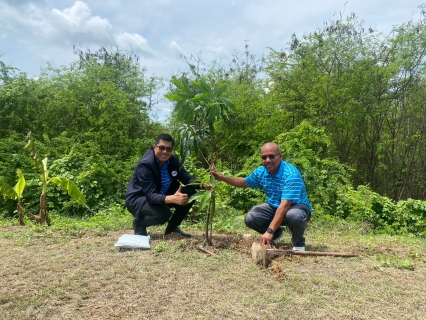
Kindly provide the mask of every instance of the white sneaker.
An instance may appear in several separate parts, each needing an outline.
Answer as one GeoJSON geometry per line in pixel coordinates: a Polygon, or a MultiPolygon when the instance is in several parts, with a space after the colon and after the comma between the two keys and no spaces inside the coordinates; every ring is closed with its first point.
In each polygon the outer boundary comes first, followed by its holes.
{"type": "Polygon", "coordinates": [[[296,251],[305,251],[305,247],[293,247],[293,249],[291,250],[296,251]]]}

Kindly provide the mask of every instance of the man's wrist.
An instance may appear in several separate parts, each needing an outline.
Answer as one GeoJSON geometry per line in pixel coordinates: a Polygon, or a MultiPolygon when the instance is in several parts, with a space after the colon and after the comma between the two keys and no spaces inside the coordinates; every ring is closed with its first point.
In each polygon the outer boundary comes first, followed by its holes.
{"type": "Polygon", "coordinates": [[[274,234],[274,230],[272,228],[268,227],[266,231],[267,233],[274,234]]]}

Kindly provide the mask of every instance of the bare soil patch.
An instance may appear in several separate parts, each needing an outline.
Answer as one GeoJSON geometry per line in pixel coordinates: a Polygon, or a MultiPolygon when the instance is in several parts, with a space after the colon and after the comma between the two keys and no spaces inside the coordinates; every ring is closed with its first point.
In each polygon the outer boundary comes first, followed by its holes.
{"type": "MultiPolygon", "coordinates": [[[[368,236],[356,238],[343,234],[317,232],[313,229],[309,237],[309,250],[348,251],[360,253],[359,258],[309,257],[292,256],[275,258],[268,270],[256,265],[251,261],[250,246],[259,238],[253,234],[213,234],[213,247],[204,247],[215,255],[206,254],[197,248],[205,242],[202,233],[191,229],[193,237],[188,239],[175,234],[164,237],[160,228],[151,235],[151,250],[121,251],[113,246],[119,236],[132,230],[100,234],[96,231],[86,232],[79,237],[50,232],[35,233],[24,227],[0,228],[0,275],[0,314],[2,319],[262,319],[266,318],[283,319],[424,319],[426,315],[426,246],[424,241],[412,240],[397,241],[389,237],[374,239],[368,236]]],[[[284,240],[281,247],[288,248],[289,244],[284,240]]]]}

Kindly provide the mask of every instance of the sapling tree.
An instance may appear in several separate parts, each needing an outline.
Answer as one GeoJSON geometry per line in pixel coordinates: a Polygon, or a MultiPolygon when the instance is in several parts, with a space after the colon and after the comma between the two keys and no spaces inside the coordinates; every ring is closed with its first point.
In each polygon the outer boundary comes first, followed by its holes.
{"type": "MultiPolygon", "coordinates": [[[[228,123],[233,105],[225,94],[226,87],[225,83],[211,81],[211,84],[201,78],[190,82],[185,76],[178,79],[173,77],[172,82],[176,88],[175,93],[164,95],[170,100],[176,102],[174,112],[178,126],[177,130],[179,138],[180,152],[182,159],[182,165],[187,159],[191,152],[200,153],[208,164],[210,158],[210,170],[214,169],[215,158],[214,154],[216,143],[216,139],[214,127],[217,122],[221,120],[228,123]]],[[[215,190],[216,182],[213,176],[210,175],[211,190],[201,190],[191,197],[188,202],[201,198],[200,209],[204,208],[208,204],[208,210],[206,216],[206,227],[205,235],[207,244],[211,246],[211,226],[215,210],[215,190]],[[210,226],[210,235],[209,232],[209,224],[210,226]]]]}
{"type": "Polygon", "coordinates": [[[77,187],[72,181],[64,177],[53,177],[49,179],[49,171],[47,165],[48,158],[46,157],[41,161],[36,152],[35,148],[34,141],[31,137],[31,132],[29,132],[27,136],[28,142],[24,149],[28,149],[31,150],[31,157],[35,165],[35,169],[39,170],[41,172],[42,186],[42,193],[40,197],[40,210],[38,216],[30,215],[29,216],[31,220],[40,224],[46,224],[50,225],[50,219],[48,215],[47,208],[47,187],[51,182],[55,184],[68,192],[72,199],[81,205],[86,205],[84,196],[77,187]]]}
{"type": "Polygon", "coordinates": [[[21,226],[25,225],[23,218],[23,211],[22,196],[25,186],[25,179],[23,174],[21,170],[19,168],[17,171],[18,176],[18,180],[16,184],[13,188],[6,182],[4,180],[0,179],[0,193],[2,193],[4,197],[9,199],[16,200],[17,202],[17,207],[18,219],[21,226]]]}

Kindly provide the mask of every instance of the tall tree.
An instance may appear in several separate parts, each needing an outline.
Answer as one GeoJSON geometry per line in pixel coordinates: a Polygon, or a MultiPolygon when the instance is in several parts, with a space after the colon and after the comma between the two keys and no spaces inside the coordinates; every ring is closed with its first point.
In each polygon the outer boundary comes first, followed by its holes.
{"type": "Polygon", "coordinates": [[[419,197],[420,193],[407,192],[409,188],[404,187],[408,181],[404,172],[413,172],[411,168],[418,167],[419,147],[424,139],[424,128],[417,119],[424,117],[424,108],[419,98],[424,90],[424,63],[425,59],[424,22],[422,18],[417,24],[412,22],[395,29],[389,36],[385,37],[371,28],[364,28],[354,13],[346,17],[326,24],[314,32],[305,35],[300,39],[293,35],[287,52],[271,50],[266,67],[268,75],[274,83],[273,95],[276,99],[276,103],[287,117],[283,124],[287,128],[298,124],[304,119],[309,119],[314,125],[324,127],[341,162],[349,164],[356,169],[353,175],[355,185],[368,184],[375,190],[388,195],[395,199],[412,196],[419,197]],[[391,163],[398,163],[402,165],[391,168],[391,163]]]}

